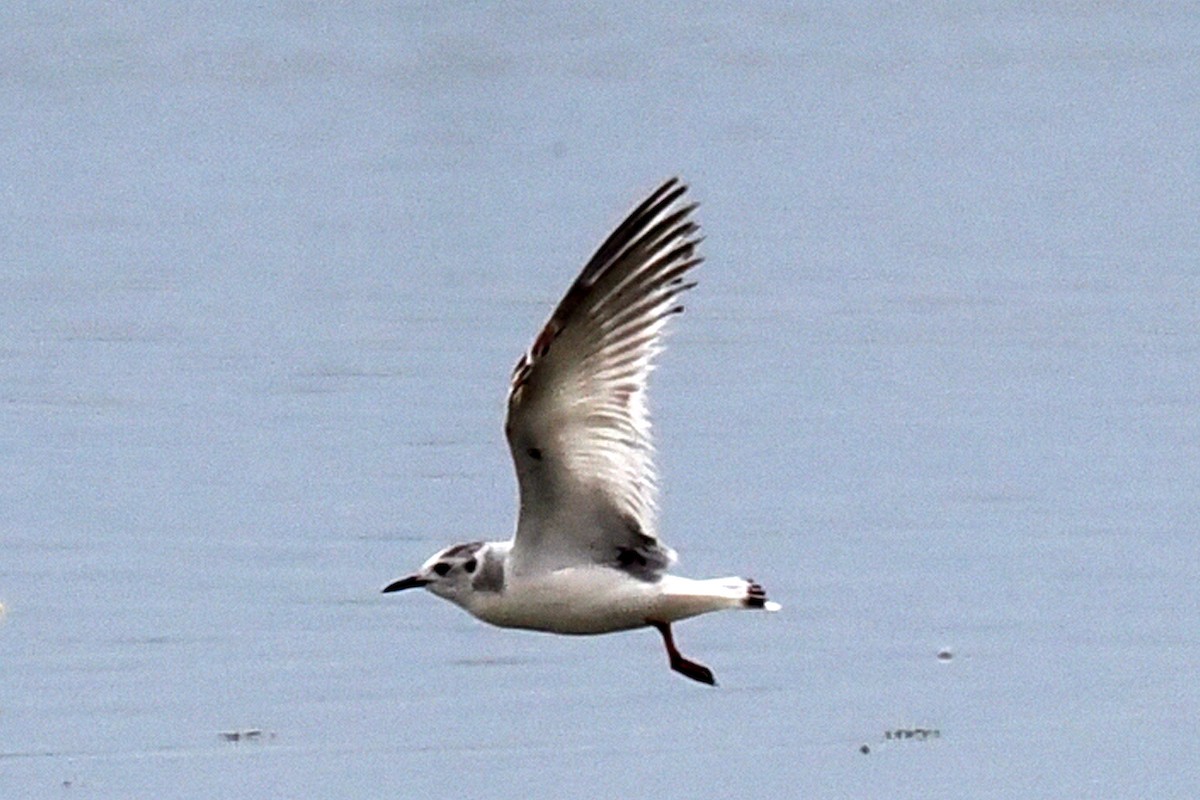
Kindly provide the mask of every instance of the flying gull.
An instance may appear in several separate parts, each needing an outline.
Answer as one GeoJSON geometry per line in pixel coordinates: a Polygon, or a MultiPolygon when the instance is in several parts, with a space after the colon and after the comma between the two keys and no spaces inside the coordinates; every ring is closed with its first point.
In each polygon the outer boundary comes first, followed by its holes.
{"type": "Polygon", "coordinates": [[[667,573],[677,555],[659,539],[655,528],[656,478],[645,388],[669,318],[682,311],[680,295],[694,286],[690,273],[700,263],[698,225],[690,219],[697,204],[682,202],[687,186],[671,178],[631,212],[586,264],[512,374],[505,429],[519,483],[519,516],[512,540],[455,544],[436,553],[414,573],[387,585],[384,593],[422,587],[492,625],[575,635],[601,634],[653,626],[661,634],[672,669],[693,680],[715,686],[712,670],[683,656],[675,645],[671,624],[687,618],[722,609],[779,610],[755,581],[736,577],[696,580],[667,573]]]}

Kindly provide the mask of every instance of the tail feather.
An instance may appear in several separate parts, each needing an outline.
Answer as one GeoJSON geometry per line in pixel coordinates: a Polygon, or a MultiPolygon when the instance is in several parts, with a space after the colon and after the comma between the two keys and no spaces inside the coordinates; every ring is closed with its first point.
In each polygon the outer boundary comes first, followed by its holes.
{"type": "Polygon", "coordinates": [[[765,589],[758,583],[750,579],[746,588],[746,594],[743,602],[745,607],[753,609],[760,609],[772,612],[781,610],[781,605],[767,599],[765,589]]]}
{"type": "Polygon", "coordinates": [[[673,621],[717,610],[742,608],[780,611],[780,605],[767,599],[764,589],[754,581],[737,577],[697,580],[668,575],[664,576],[661,586],[665,621],[673,621]]]}

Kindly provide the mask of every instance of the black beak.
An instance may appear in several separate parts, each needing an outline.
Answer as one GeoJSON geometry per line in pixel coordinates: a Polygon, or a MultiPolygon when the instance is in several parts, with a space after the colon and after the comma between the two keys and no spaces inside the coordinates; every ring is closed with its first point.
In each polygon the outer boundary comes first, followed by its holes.
{"type": "Polygon", "coordinates": [[[420,577],[416,575],[411,575],[395,581],[385,587],[381,592],[388,593],[400,591],[408,589],[422,587],[428,584],[429,580],[420,577]]]}

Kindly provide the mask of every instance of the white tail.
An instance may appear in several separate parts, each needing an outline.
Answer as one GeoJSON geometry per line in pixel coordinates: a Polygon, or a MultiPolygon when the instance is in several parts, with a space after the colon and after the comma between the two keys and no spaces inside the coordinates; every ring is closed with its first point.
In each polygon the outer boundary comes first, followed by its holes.
{"type": "Polygon", "coordinates": [[[713,611],[740,608],[778,611],[782,606],[766,599],[765,591],[757,583],[738,577],[696,580],[666,574],[661,581],[661,615],[665,621],[675,621],[713,611]]]}

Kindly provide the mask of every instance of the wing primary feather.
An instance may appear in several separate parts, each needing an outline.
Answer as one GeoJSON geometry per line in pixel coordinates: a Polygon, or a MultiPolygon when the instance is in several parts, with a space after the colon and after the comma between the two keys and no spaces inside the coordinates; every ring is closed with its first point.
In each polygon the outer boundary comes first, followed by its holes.
{"type": "MultiPolygon", "coordinates": [[[[695,242],[685,241],[661,256],[658,255],[662,248],[637,254],[643,265],[628,274],[612,287],[602,287],[603,276],[594,283],[597,298],[588,309],[590,313],[598,313],[608,306],[621,303],[634,293],[662,280],[662,273],[673,264],[690,259],[695,250],[695,242]]],[[[697,259],[690,263],[689,268],[696,266],[701,260],[697,259]]]]}
{"type": "MultiPolygon", "coordinates": [[[[620,326],[624,322],[648,311],[657,303],[667,302],[673,297],[695,286],[694,282],[688,285],[681,280],[687,272],[701,263],[703,259],[694,257],[664,271],[650,282],[644,290],[640,299],[632,300],[633,291],[627,292],[624,297],[615,298],[613,302],[636,302],[638,305],[628,305],[602,321],[600,328],[607,333],[620,326]]],[[[675,256],[668,256],[666,266],[674,262],[675,256]]],[[[600,311],[602,307],[596,307],[593,311],[600,311]]]]}
{"type": "Polygon", "coordinates": [[[660,213],[662,208],[667,207],[686,191],[686,187],[680,186],[678,178],[673,177],[665,182],[631,212],[605,240],[597,250],[581,272],[580,279],[586,278],[601,264],[610,259],[615,251],[622,249],[629,241],[634,230],[644,224],[646,218],[652,219],[660,213]]]}

